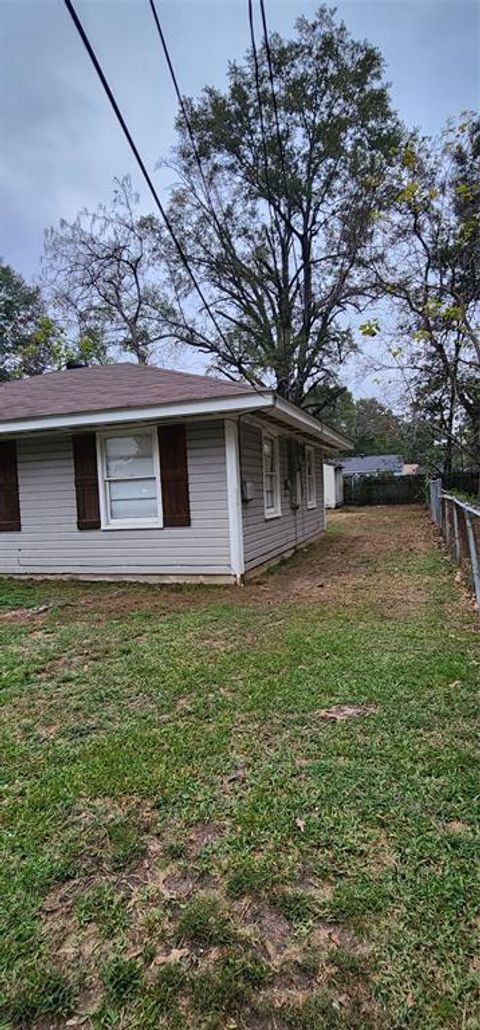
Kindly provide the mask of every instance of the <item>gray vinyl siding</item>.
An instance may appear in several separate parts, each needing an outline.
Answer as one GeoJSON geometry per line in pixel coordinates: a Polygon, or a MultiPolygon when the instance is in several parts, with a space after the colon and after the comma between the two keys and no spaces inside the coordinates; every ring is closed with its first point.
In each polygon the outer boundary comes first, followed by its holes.
{"type": "Polygon", "coordinates": [[[304,471],[302,475],[302,493],[300,506],[296,511],[291,509],[289,491],[286,483],[288,476],[287,436],[281,436],[279,440],[279,450],[282,514],[276,518],[266,519],[264,510],[262,432],[260,428],[244,423],[241,428],[241,449],[242,479],[253,483],[254,499],[243,503],[244,554],[246,571],[275,558],[301,543],[315,536],[325,528],[323,493],[323,459],[321,449],[315,446],[316,499],[317,507],[307,509],[304,471]]]}
{"type": "Polygon", "coordinates": [[[32,436],[18,439],[17,446],[20,502],[22,528],[20,532],[0,533],[0,574],[46,575],[59,574],[106,576],[230,575],[230,547],[226,476],[224,423],[219,421],[191,423],[187,427],[187,446],[191,515],[191,526],[181,528],[78,531],[76,523],[77,517],[71,435],[32,436]]]}

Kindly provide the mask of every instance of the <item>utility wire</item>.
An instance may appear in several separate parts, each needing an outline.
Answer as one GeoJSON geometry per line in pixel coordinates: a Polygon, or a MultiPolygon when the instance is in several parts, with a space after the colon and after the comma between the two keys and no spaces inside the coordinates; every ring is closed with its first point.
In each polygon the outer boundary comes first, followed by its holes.
{"type": "Polygon", "coordinates": [[[275,124],[281,164],[287,200],[289,191],[285,165],[283,143],[280,128],[279,115],[275,87],[273,69],[273,64],[269,38],[264,0],[260,0],[260,6],[265,47],[266,54],[269,73],[269,78],[271,90],[275,124]]]}
{"type": "Polygon", "coordinates": [[[255,85],[256,89],[262,142],[266,188],[269,205],[272,211],[275,212],[275,208],[270,183],[270,178],[268,164],[268,153],[266,139],[266,133],[261,88],[259,64],[256,43],[252,0],[248,0],[248,11],[251,41],[254,66],[255,85]]]}
{"type": "Polygon", "coordinates": [[[231,353],[230,345],[221,328],[191,268],[185,253],[150,176],[138,149],[133,139],[106,77],[98,60],[92,45],[72,3],[71,0],[64,0],[65,4],[88,54],[130,147],[133,153],[176,248],[178,254],[200,298],[228,352],[231,353]]]}
{"type": "MultiPolygon", "coordinates": [[[[256,90],[259,110],[267,191],[269,202],[276,214],[277,226],[278,219],[275,207],[273,203],[268,166],[268,155],[266,143],[265,121],[263,111],[263,102],[261,96],[261,90],[259,64],[255,37],[252,0],[248,0],[250,32],[254,63],[256,90]]],[[[261,8],[265,47],[269,72],[269,78],[272,96],[277,139],[279,150],[286,197],[288,203],[288,196],[289,192],[280,127],[273,72],[273,65],[269,41],[265,10],[263,0],[261,0],[261,8]]],[[[290,222],[288,218],[283,212],[279,203],[281,220],[290,227],[290,222]]],[[[295,250],[293,246],[293,256],[296,269],[298,275],[295,250]]]]}
{"type": "Polygon", "coordinates": [[[210,189],[203,167],[187,107],[181,92],[160,20],[154,0],[148,0],[165,57],[178,101],[192,146],[196,163],[198,167],[205,194],[219,237],[222,242],[226,241],[231,248],[231,241],[228,231],[225,226],[221,224],[216,212],[210,189]]]}
{"type": "MultiPolygon", "coordinates": [[[[269,73],[269,77],[278,145],[286,198],[288,205],[290,192],[288,182],[283,143],[281,134],[278,108],[275,87],[272,56],[271,52],[265,6],[264,0],[259,0],[260,4],[264,41],[269,73]]],[[[295,244],[293,241],[292,251],[296,275],[298,276],[298,268],[295,248],[295,244]]]]}
{"type": "Polygon", "coordinates": [[[149,4],[155,23],[170,74],[174,87],[178,102],[180,106],[191,143],[196,162],[199,170],[206,195],[212,209],[212,213],[216,220],[216,214],[213,207],[210,194],[209,186],[204,173],[199,152],[193,131],[188,111],[185,102],[181,93],[171,57],[155,4],[154,0],[148,0],[149,4]]]}
{"type": "MultiPolygon", "coordinates": [[[[263,103],[261,93],[260,73],[257,48],[256,43],[252,0],[248,0],[248,10],[251,40],[254,64],[256,90],[258,103],[263,149],[267,193],[271,209],[275,212],[275,224],[279,233],[278,215],[274,206],[272,198],[268,165],[268,154],[266,142],[265,122],[263,111],[263,103]]],[[[286,194],[288,201],[288,195],[286,173],[283,157],[283,150],[280,131],[273,76],[273,67],[271,61],[271,53],[269,43],[265,11],[262,3],[262,20],[264,32],[265,47],[269,66],[269,75],[276,126],[277,136],[280,152],[280,157],[286,194]]],[[[288,355],[285,333],[282,330],[284,356],[287,364],[288,355]]],[[[288,219],[282,211],[280,203],[280,214],[282,221],[289,225],[288,219]]],[[[293,247],[293,257],[297,277],[298,271],[294,244],[293,247]]],[[[275,267],[278,275],[276,259],[274,254],[275,267]]]]}
{"type": "MultiPolygon", "coordinates": [[[[162,28],[156,5],[154,0],[148,0],[175,91],[185,123],[201,178],[209,208],[217,230],[219,238],[223,245],[228,248],[233,259],[237,262],[237,257],[231,237],[227,227],[221,223],[216,212],[209,185],[203,169],[202,162],[187,107],[183,98],[168,47],[165,35],[162,28]]],[[[250,382],[254,389],[259,390],[255,382],[250,382]]]]}

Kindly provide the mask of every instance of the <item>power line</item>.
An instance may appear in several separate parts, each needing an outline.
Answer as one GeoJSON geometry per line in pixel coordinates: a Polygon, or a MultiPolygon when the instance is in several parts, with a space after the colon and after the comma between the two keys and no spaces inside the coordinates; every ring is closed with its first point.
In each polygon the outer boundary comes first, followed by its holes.
{"type": "MultiPolygon", "coordinates": [[[[277,215],[276,209],[273,203],[268,167],[268,154],[266,144],[266,138],[265,121],[263,111],[263,102],[261,96],[260,71],[255,37],[252,0],[248,0],[249,22],[254,64],[256,88],[259,111],[264,158],[265,174],[267,189],[267,193],[270,205],[277,215]]],[[[283,150],[273,72],[273,65],[269,41],[265,10],[263,0],[260,0],[265,45],[274,113],[275,125],[286,198],[288,203],[289,195],[288,182],[283,150]]],[[[291,223],[289,218],[283,211],[279,202],[279,211],[282,221],[291,229],[291,223]]],[[[298,273],[295,249],[293,246],[293,255],[295,267],[298,273]]]]}
{"type": "MultiPolygon", "coordinates": [[[[256,43],[252,0],[248,0],[248,11],[254,67],[256,91],[258,104],[264,159],[266,185],[270,208],[274,210],[276,228],[279,233],[278,214],[272,199],[268,163],[268,154],[266,140],[265,122],[263,112],[263,103],[261,93],[260,70],[256,43]]],[[[288,202],[288,192],[285,165],[283,159],[283,152],[275,93],[272,67],[265,11],[262,2],[262,18],[265,46],[269,68],[269,74],[277,135],[280,152],[280,157],[286,195],[288,202]]],[[[281,203],[278,204],[281,219],[291,231],[291,224],[289,219],[282,210],[281,203]]],[[[286,336],[282,329],[282,338],[284,355],[287,363],[288,353],[286,336]]],[[[297,278],[298,272],[294,243],[292,251],[297,278]]],[[[273,257],[277,277],[280,282],[275,253],[273,251],[273,257]]]]}
{"type": "MultiPolygon", "coordinates": [[[[187,107],[183,98],[168,47],[165,35],[162,28],[156,5],[154,0],[148,0],[173,84],[177,98],[185,123],[201,178],[209,208],[222,245],[229,250],[232,258],[238,263],[238,259],[228,227],[221,223],[216,212],[209,185],[203,169],[202,162],[187,107]]],[[[258,391],[255,381],[247,376],[253,388],[258,391]]]]}
{"type": "MultiPolygon", "coordinates": [[[[290,193],[285,160],[284,152],[275,87],[272,56],[271,52],[264,0],[260,0],[260,5],[262,21],[264,39],[269,75],[270,86],[271,90],[277,139],[284,182],[286,200],[288,204],[290,198],[288,193],[290,193]]],[[[292,251],[296,275],[298,276],[298,268],[295,247],[295,242],[293,242],[292,251]]],[[[291,220],[289,215],[289,220],[291,225],[291,220]]]]}
{"type": "Polygon", "coordinates": [[[181,93],[179,85],[164,33],[160,21],[154,0],[148,0],[165,57],[178,101],[192,146],[196,163],[198,167],[208,204],[218,233],[221,240],[225,235],[230,243],[229,235],[224,226],[219,221],[212,198],[208,182],[204,173],[199,152],[188,111],[183,97],[181,93]]]}
{"type": "Polygon", "coordinates": [[[248,11],[252,51],[254,66],[254,72],[260,123],[266,187],[268,200],[271,210],[275,211],[270,183],[268,164],[268,153],[267,149],[265,123],[263,109],[263,103],[261,95],[261,89],[259,63],[255,37],[255,31],[252,0],[248,0],[248,11]]]}
{"type": "Polygon", "coordinates": [[[172,225],[137,147],[130,132],[106,77],[98,60],[92,45],[76,12],[71,0],[64,0],[65,4],[98,76],[124,134],[133,153],[176,248],[178,254],[200,298],[228,352],[232,352],[230,346],[191,268],[182,246],[172,225]]]}
{"type": "Polygon", "coordinates": [[[269,78],[271,90],[277,138],[278,143],[286,196],[288,201],[288,184],[284,156],[283,143],[281,134],[277,101],[275,89],[272,55],[270,46],[268,30],[264,0],[260,0],[260,6],[266,55],[269,73],[269,78]]]}

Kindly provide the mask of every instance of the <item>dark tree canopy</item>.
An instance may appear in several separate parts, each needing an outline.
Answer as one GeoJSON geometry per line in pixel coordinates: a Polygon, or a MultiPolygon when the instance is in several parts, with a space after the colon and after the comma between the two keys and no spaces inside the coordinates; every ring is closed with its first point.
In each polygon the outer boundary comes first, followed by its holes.
{"type": "Polygon", "coordinates": [[[39,285],[28,285],[25,279],[10,266],[0,262],[0,381],[40,374],[49,371],[61,369],[69,360],[77,360],[83,363],[93,363],[106,360],[107,355],[100,339],[93,334],[68,336],[64,326],[52,315],[39,285]]]}
{"type": "Polygon", "coordinates": [[[11,266],[0,262],[0,380],[41,373],[54,364],[57,357],[61,334],[59,328],[49,316],[39,286],[31,286],[11,266]]]}
{"type": "Polygon", "coordinates": [[[418,463],[424,466],[430,466],[435,457],[432,444],[432,437],[427,422],[413,418],[411,413],[400,414],[374,397],[354,398],[348,389],[343,389],[324,407],[321,417],[330,425],[339,430],[352,440],[354,447],[353,453],[360,455],[373,455],[392,453],[400,454],[406,462],[418,463]]]}

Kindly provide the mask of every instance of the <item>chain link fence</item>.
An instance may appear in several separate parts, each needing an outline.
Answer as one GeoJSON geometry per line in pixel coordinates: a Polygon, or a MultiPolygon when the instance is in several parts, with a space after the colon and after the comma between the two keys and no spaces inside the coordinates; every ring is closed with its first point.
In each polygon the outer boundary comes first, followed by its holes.
{"type": "Polygon", "coordinates": [[[432,516],[444,539],[448,551],[462,569],[474,593],[478,609],[480,610],[480,509],[443,490],[441,480],[437,479],[429,482],[429,503],[432,516]]]}

